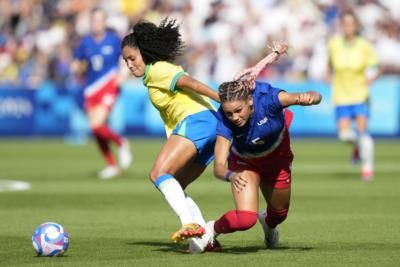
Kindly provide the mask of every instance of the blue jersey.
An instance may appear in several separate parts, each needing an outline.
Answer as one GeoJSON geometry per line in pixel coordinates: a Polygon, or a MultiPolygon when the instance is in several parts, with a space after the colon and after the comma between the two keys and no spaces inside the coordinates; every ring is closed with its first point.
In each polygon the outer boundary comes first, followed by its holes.
{"type": "Polygon", "coordinates": [[[104,38],[97,42],[92,35],[87,35],[82,38],[78,48],[76,50],[74,56],[77,60],[87,61],[87,71],[85,95],[94,93],[102,88],[112,80],[116,78],[119,62],[119,58],[121,53],[120,44],[120,39],[117,34],[111,31],[106,31],[104,38]]]}
{"type": "Polygon", "coordinates": [[[261,82],[256,82],[256,87],[252,94],[254,105],[254,112],[247,122],[245,126],[241,127],[237,127],[226,118],[221,106],[218,111],[219,119],[217,127],[217,135],[223,136],[227,139],[232,141],[232,149],[241,155],[248,156],[257,155],[275,148],[279,144],[284,132],[285,122],[283,107],[278,99],[278,95],[282,90],[271,86],[270,84],[261,82]]]}

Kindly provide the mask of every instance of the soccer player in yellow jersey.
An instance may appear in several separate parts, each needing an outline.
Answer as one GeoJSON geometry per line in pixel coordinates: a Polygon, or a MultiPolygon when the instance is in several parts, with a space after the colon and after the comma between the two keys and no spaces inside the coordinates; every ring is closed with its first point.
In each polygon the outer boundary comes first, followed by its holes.
{"type": "Polygon", "coordinates": [[[176,57],[182,53],[184,47],[179,31],[179,27],[174,20],[164,19],[159,26],[145,21],[137,23],[129,35],[125,36],[121,44],[123,58],[131,73],[136,77],[143,77],[143,82],[148,89],[150,100],[160,113],[165,125],[167,139],[158,155],[150,172],[150,178],[156,187],[164,196],[166,200],[181,221],[182,228],[172,234],[171,238],[175,243],[191,237],[203,236],[205,223],[199,208],[193,200],[185,194],[184,190],[189,184],[202,174],[206,167],[213,159],[217,119],[215,110],[209,99],[219,100],[218,94],[206,85],[192,78],[179,66],[172,63],[176,57]]]}
{"type": "Polygon", "coordinates": [[[333,101],[336,108],[336,115],[338,132],[338,136],[341,141],[349,142],[353,144],[353,164],[361,159],[361,176],[366,181],[372,180],[373,176],[373,153],[374,148],[373,141],[367,130],[368,125],[368,87],[377,76],[378,72],[378,62],[372,46],[368,41],[358,35],[359,25],[358,21],[355,15],[352,11],[345,11],[340,18],[343,35],[334,37],[328,43],[330,69],[333,74],[332,84],[333,94],[333,101]],[[357,130],[353,130],[352,125],[353,119],[357,130]]]}

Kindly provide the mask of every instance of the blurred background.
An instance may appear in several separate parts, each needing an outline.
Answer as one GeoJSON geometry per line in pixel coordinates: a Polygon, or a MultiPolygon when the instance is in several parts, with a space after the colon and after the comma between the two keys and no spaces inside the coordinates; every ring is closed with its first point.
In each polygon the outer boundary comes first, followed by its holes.
{"type": "MultiPolygon", "coordinates": [[[[216,89],[221,82],[231,79],[236,72],[254,63],[268,53],[268,44],[275,40],[286,40],[290,48],[289,53],[264,71],[259,78],[289,91],[314,89],[323,95],[325,101],[319,106],[295,110],[296,118],[291,129],[294,136],[336,136],[334,107],[331,102],[330,87],[325,80],[327,65],[327,40],[338,32],[338,17],[341,11],[350,7],[354,9],[361,22],[363,36],[374,43],[383,75],[371,87],[371,112],[370,129],[373,136],[400,137],[400,1],[386,0],[307,0],[232,0],[228,1],[216,0],[112,0],[0,0],[0,136],[25,136],[29,137],[54,136],[65,137],[68,142],[79,143],[86,141],[90,133],[84,112],[79,108],[77,99],[82,89],[83,81],[73,75],[70,67],[75,49],[81,36],[87,34],[90,28],[89,21],[90,12],[95,6],[103,9],[108,13],[107,25],[123,37],[137,21],[144,19],[157,23],[166,16],[177,19],[181,24],[181,31],[188,50],[179,61],[191,75],[216,89]]],[[[118,132],[133,136],[164,136],[164,128],[158,113],[151,105],[141,79],[128,78],[121,87],[122,93],[110,119],[112,127],[118,132]]]]}

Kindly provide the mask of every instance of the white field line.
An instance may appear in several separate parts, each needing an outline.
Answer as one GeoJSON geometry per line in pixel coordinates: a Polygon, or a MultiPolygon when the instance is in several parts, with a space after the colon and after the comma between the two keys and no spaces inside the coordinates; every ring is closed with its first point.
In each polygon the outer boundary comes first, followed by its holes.
{"type": "Polygon", "coordinates": [[[0,192],[14,191],[18,191],[27,190],[31,189],[31,184],[27,182],[10,180],[0,180],[0,192]]]}

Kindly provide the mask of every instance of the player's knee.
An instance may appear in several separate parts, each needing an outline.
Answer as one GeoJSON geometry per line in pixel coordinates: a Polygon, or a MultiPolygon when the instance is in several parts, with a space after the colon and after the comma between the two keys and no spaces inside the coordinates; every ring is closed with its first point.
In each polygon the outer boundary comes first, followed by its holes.
{"type": "Polygon", "coordinates": [[[160,177],[162,175],[159,171],[159,170],[152,168],[149,173],[149,178],[151,182],[155,182],[159,176],[160,177]]]}
{"type": "Polygon", "coordinates": [[[149,173],[149,178],[152,182],[156,181],[159,177],[166,174],[170,174],[171,172],[170,173],[169,169],[161,168],[157,166],[153,166],[149,173]]]}
{"type": "Polygon", "coordinates": [[[346,129],[344,130],[340,130],[338,134],[338,137],[340,141],[345,142],[355,142],[357,138],[357,134],[354,130],[350,129],[346,129]]]}
{"type": "Polygon", "coordinates": [[[243,231],[249,229],[254,226],[257,222],[258,216],[256,212],[252,211],[245,211],[237,210],[236,212],[237,216],[237,220],[236,230],[243,231]]]}
{"type": "Polygon", "coordinates": [[[288,209],[281,209],[277,210],[270,208],[268,208],[267,211],[267,215],[266,222],[271,228],[275,228],[278,224],[282,223],[287,217],[288,213],[288,209]]]}

